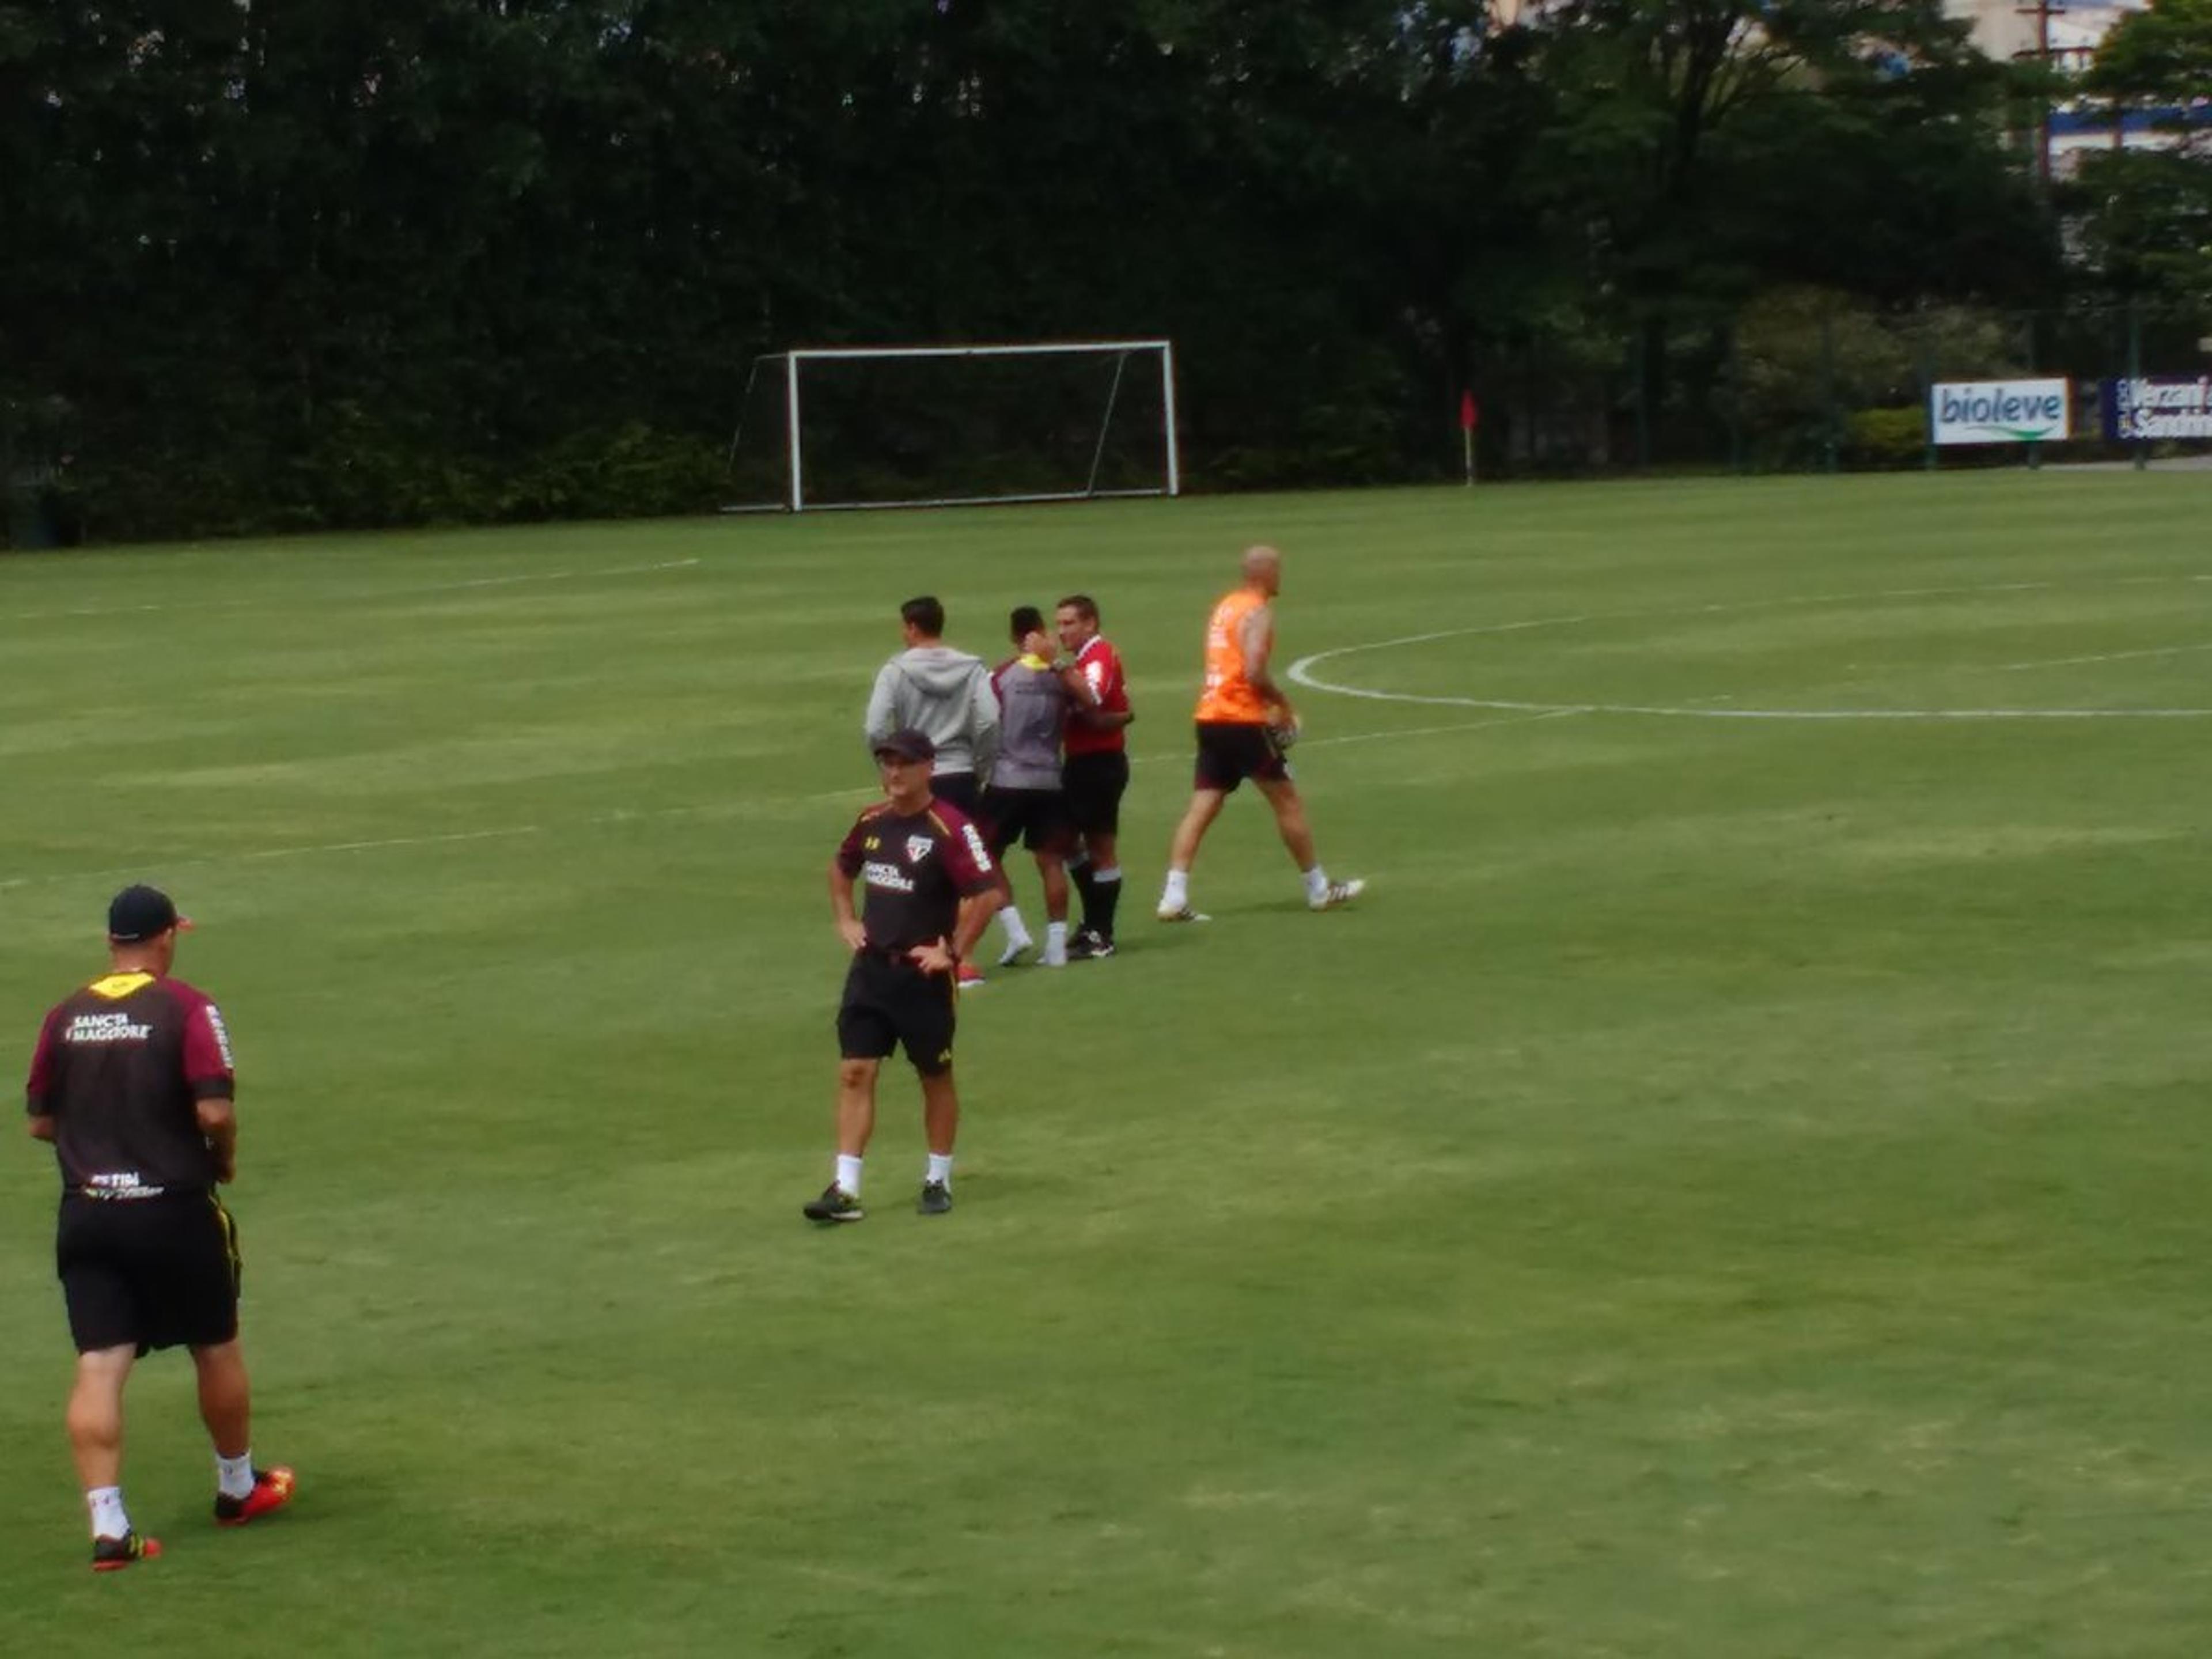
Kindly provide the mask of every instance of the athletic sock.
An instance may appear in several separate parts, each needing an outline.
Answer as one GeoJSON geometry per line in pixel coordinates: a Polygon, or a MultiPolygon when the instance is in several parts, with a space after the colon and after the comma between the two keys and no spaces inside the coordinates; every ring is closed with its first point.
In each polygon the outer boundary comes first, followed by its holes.
{"type": "Polygon", "coordinates": [[[250,1449],[234,1458],[217,1455],[218,1489],[222,1495],[232,1498],[242,1499],[251,1495],[254,1482],[252,1462],[250,1449]]]}
{"type": "Polygon", "coordinates": [[[1048,965],[1060,965],[1066,963],[1068,925],[1065,921],[1048,922],[1043,954],[1043,962],[1048,965]]]}
{"type": "Polygon", "coordinates": [[[1083,924],[1087,927],[1097,927],[1099,902],[1097,889],[1097,876],[1087,861],[1081,864],[1070,864],[1067,872],[1079,896],[1083,924]]]}
{"type": "Polygon", "coordinates": [[[847,1194],[858,1198],[860,1190],[862,1162],[861,1157],[839,1154],[836,1161],[836,1185],[847,1194]]]}
{"type": "Polygon", "coordinates": [[[1086,920],[1100,937],[1109,941],[1114,938],[1115,920],[1121,890],[1121,872],[1118,866],[1097,872],[1093,878],[1092,894],[1085,907],[1086,920]]]}
{"type": "Polygon", "coordinates": [[[1011,903],[1000,908],[999,918],[1004,927],[1009,948],[1015,950],[1028,948],[1034,944],[1033,937],[1016,906],[1011,903]]]}
{"type": "Polygon", "coordinates": [[[927,1160],[926,1180],[928,1183],[941,1185],[950,1189],[954,1155],[929,1152],[927,1160]]]}
{"type": "Polygon", "coordinates": [[[1166,876],[1160,906],[1164,909],[1176,909],[1187,906],[1188,902],[1188,874],[1187,871],[1170,868],[1166,876]]]}
{"type": "Polygon", "coordinates": [[[94,1537],[121,1539],[128,1535],[131,1528],[124,1504],[121,1487],[115,1486],[88,1490],[86,1496],[94,1537]]]}
{"type": "Polygon", "coordinates": [[[1323,868],[1318,864],[1303,873],[1307,897],[1310,902],[1317,902],[1327,895],[1328,881],[1323,868]]]}

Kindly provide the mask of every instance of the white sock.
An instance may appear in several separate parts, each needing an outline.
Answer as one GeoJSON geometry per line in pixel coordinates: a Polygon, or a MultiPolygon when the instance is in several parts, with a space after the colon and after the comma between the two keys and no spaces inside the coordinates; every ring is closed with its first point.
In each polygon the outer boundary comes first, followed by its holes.
{"type": "Polygon", "coordinates": [[[927,1156],[926,1178],[927,1182],[943,1185],[949,1190],[954,1155],[929,1152],[927,1156]]]}
{"type": "Polygon", "coordinates": [[[234,1458],[216,1455],[219,1491],[223,1496],[241,1499],[252,1495],[254,1481],[251,1449],[234,1458]]]}
{"type": "Polygon", "coordinates": [[[1066,960],[1067,924],[1064,920],[1048,923],[1042,961],[1046,965],[1063,965],[1066,960]]]}
{"type": "Polygon", "coordinates": [[[1092,880],[1096,884],[1118,883],[1121,878],[1121,871],[1118,866],[1097,870],[1093,872],[1092,880]]]}
{"type": "Polygon", "coordinates": [[[1000,910],[999,918],[1004,927],[1009,946],[1015,949],[1026,948],[1033,944],[1033,937],[1016,906],[1009,903],[1000,910]]]}
{"type": "Polygon", "coordinates": [[[1188,875],[1187,871],[1170,868],[1167,873],[1161,901],[1161,908],[1178,908],[1187,905],[1188,899],[1188,875]]]}
{"type": "Polygon", "coordinates": [[[1318,901],[1327,894],[1328,882],[1324,869],[1318,864],[1304,872],[1306,894],[1310,902],[1318,901]]]}
{"type": "Polygon", "coordinates": [[[860,1157],[839,1154],[836,1161],[836,1185],[848,1195],[858,1197],[860,1191],[862,1161],[860,1157]]]}
{"type": "Polygon", "coordinates": [[[132,1530],[124,1504],[121,1487],[112,1486],[87,1491],[93,1536],[121,1539],[132,1530]]]}

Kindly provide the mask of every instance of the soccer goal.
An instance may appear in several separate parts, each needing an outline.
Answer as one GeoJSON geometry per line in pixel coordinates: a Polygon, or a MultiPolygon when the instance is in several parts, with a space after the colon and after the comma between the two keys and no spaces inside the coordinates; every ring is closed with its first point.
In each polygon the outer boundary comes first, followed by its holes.
{"type": "Polygon", "coordinates": [[[798,349],[756,358],[742,400],[729,453],[729,510],[811,511],[1055,501],[1180,494],[1173,347],[1168,340],[1106,340],[1012,344],[798,349]]]}

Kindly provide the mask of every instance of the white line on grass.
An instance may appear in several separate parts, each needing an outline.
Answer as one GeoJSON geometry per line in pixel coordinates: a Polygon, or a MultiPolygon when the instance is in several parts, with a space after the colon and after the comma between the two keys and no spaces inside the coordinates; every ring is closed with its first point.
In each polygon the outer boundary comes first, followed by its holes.
{"type": "MultiPolygon", "coordinates": [[[[473,830],[276,847],[185,859],[151,858],[134,866],[0,878],[0,890],[144,875],[149,866],[168,871],[204,868],[224,864],[348,853],[458,844],[556,833],[563,828],[596,828],[720,813],[741,814],[774,803],[752,797],[739,800],[698,803],[647,809],[618,809],[586,817],[567,825],[522,824],[473,830]]],[[[1481,729],[1559,718],[1579,711],[1562,710],[1454,723],[1450,725],[1383,731],[1309,740],[1305,747],[1373,742],[1481,729]]],[[[805,805],[870,799],[880,793],[876,786],[854,787],[789,798],[805,805]]],[[[1133,764],[1141,765],[1188,759],[1188,755],[1134,757],[1133,764]]]]}
{"type": "Polygon", "coordinates": [[[430,584],[356,590],[320,596],[243,597],[105,606],[88,605],[47,610],[0,613],[0,623],[161,613],[173,611],[240,609],[287,603],[296,598],[313,598],[317,603],[358,602],[522,584],[649,574],[696,566],[702,560],[695,557],[641,565],[532,573],[430,584]]]}
{"type": "Polygon", "coordinates": [[[2091,665],[2196,653],[2212,650],[2212,642],[2173,647],[2014,663],[2002,665],[1995,672],[2021,672],[2068,665],[2091,665]]]}
{"type": "MultiPolygon", "coordinates": [[[[1521,712],[1534,714],[1616,714],[1708,719],[1820,721],[2157,719],[2188,719],[2212,716],[2212,708],[1749,708],[1688,705],[1637,705],[1590,702],[1556,702],[1394,692],[1325,680],[1312,672],[1316,665],[1337,658],[1451,639],[1494,635],[1602,622],[1729,614],[1779,607],[2054,589],[2060,583],[2042,581],[1805,596],[1748,602],[1577,615],[1441,630],[1337,647],[1299,658],[1287,671],[1291,680],[1312,690],[1374,701],[1521,712]]],[[[2010,665],[2018,669],[2120,659],[2126,657],[2170,654],[2169,651],[2148,651],[2010,665]]],[[[2204,575],[2117,579],[2132,584],[2164,580],[2203,582],[2204,575]]],[[[2178,650],[2212,649],[2192,645],[2178,650]]]]}

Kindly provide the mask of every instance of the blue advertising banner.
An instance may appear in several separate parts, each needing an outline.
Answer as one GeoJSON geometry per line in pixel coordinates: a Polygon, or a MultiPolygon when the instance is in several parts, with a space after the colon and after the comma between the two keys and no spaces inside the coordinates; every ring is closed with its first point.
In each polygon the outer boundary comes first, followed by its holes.
{"type": "Polygon", "coordinates": [[[2212,439],[2212,377],[2154,376],[2104,380],[2100,386],[2105,437],[2112,441],[2139,441],[2165,439],[2212,439]]]}

